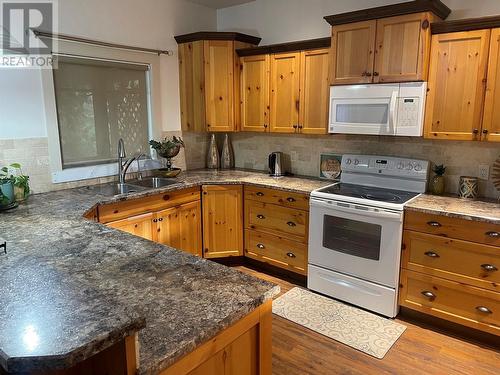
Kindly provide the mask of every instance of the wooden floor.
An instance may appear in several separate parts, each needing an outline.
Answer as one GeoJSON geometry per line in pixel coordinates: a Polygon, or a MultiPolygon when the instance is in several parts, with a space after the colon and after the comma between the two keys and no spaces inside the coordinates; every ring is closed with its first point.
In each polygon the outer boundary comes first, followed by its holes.
{"type": "MultiPolygon", "coordinates": [[[[454,337],[448,334],[436,332],[407,318],[395,320],[407,326],[407,330],[382,360],[372,357],[273,314],[273,375],[304,375],[308,374],[321,375],[348,374],[438,374],[442,375],[461,374],[473,375],[500,374],[500,342],[496,349],[488,346],[454,337]]],[[[239,270],[280,285],[282,294],[297,285],[265,274],[240,265],[239,270]]]]}

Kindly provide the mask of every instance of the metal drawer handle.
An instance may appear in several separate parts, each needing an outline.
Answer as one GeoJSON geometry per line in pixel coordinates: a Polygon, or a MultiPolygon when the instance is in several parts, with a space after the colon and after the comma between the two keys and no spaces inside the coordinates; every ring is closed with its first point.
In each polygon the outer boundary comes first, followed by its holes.
{"type": "Polygon", "coordinates": [[[488,308],[484,306],[477,306],[476,309],[477,310],[482,313],[488,314],[492,314],[492,311],[488,308]]]}
{"type": "Polygon", "coordinates": [[[261,249],[265,249],[265,246],[263,244],[259,243],[255,246],[257,246],[257,248],[261,249]]]}
{"type": "Polygon", "coordinates": [[[288,196],[287,201],[291,203],[296,201],[294,198],[290,197],[289,198],[288,196]]]}
{"type": "Polygon", "coordinates": [[[488,272],[491,272],[496,271],[499,269],[495,266],[490,264],[483,264],[482,263],[481,268],[484,270],[488,272]]]}
{"type": "Polygon", "coordinates": [[[258,217],[256,218],[261,219],[265,219],[265,216],[260,214],[256,216],[258,217]]]}
{"type": "Polygon", "coordinates": [[[295,227],[297,225],[293,222],[289,221],[288,223],[287,221],[287,225],[291,227],[295,227]]]}
{"type": "Polygon", "coordinates": [[[429,291],[422,291],[421,294],[425,297],[431,300],[434,300],[436,297],[437,296],[433,293],[429,291]]]}
{"type": "Polygon", "coordinates": [[[424,253],[427,256],[433,258],[438,258],[440,257],[439,254],[436,253],[432,251],[428,251],[424,253]]]}
{"type": "Polygon", "coordinates": [[[434,227],[439,227],[443,226],[438,222],[434,221],[431,221],[427,222],[428,225],[434,227]]]}
{"type": "Polygon", "coordinates": [[[163,221],[163,218],[159,218],[158,221],[161,222],[163,221]]]}
{"type": "Polygon", "coordinates": [[[155,224],[158,220],[157,219],[153,219],[153,221],[155,224]]]}
{"type": "Polygon", "coordinates": [[[498,232],[492,231],[488,231],[490,232],[486,232],[485,234],[490,237],[494,238],[498,238],[500,237],[500,233],[498,232]]]}
{"type": "Polygon", "coordinates": [[[264,196],[264,193],[260,192],[257,192],[256,195],[260,197],[264,196]]]}
{"type": "Polygon", "coordinates": [[[289,251],[286,255],[291,258],[296,258],[296,255],[294,253],[290,252],[289,251]]]}

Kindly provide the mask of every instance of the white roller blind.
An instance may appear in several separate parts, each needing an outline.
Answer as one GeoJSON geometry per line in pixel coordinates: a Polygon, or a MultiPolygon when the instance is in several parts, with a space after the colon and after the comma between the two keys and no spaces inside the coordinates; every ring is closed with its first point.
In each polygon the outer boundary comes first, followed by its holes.
{"type": "Polygon", "coordinates": [[[63,169],[68,168],[109,163],[117,160],[117,143],[120,138],[124,139],[128,156],[139,153],[149,153],[149,119],[147,79],[148,65],[100,60],[79,57],[57,56],[57,69],[54,69],[54,82],[58,119],[60,143],[63,169]]]}

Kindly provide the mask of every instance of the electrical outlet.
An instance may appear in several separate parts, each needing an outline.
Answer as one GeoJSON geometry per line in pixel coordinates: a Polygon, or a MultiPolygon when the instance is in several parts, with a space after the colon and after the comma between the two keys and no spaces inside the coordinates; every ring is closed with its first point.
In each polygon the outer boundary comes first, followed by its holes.
{"type": "Polygon", "coordinates": [[[489,165],[479,165],[479,173],[478,177],[483,180],[488,180],[489,178],[489,171],[490,173],[489,165]]]}

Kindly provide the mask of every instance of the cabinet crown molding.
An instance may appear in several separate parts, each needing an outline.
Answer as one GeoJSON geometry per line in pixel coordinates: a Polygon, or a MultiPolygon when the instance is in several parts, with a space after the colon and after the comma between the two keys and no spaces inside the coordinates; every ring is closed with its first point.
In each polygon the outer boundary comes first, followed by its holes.
{"type": "Polygon", "coordinates": [[[232,40],[250,44],[257,45],[260,43],[261,39],[262,38],[250,35],[236,32],[216,32],[200,31],[202,32],[197,32],[175,36],[175,41],[179,44],[197,41],[204,40],[232,40]]]}
{"type": "Polygon", "coordinates": [[[469,31],[485,29],[496,28],[500,27],[500,15],[493,16],[489,16],[485,17],[473,18],[454,20],[443,22],[431,23],[431,34],[439,34],[453,32],[469,31]]]}
{"type": "Polygon", "coordinates": [[[239,49],[235,50],[239,56],[246,56],[259,55],[279,53],[288,52],[294,52],[298,51],[316,49],[329,48],[331,44],[331,37],[324,37],[326,38],[321,38],[297,41],[263,46],[239,49]]]}
{"type": "Polygon", "coordinates": [[[323,18],[332,26],[383,18],[423,12],[431,12],[442,19],[446,19],[452,10],[439,0],[415,0],[413,1],[405,2],[396,4],[366,9],[344,13],[327,16],[323,18]]]}

